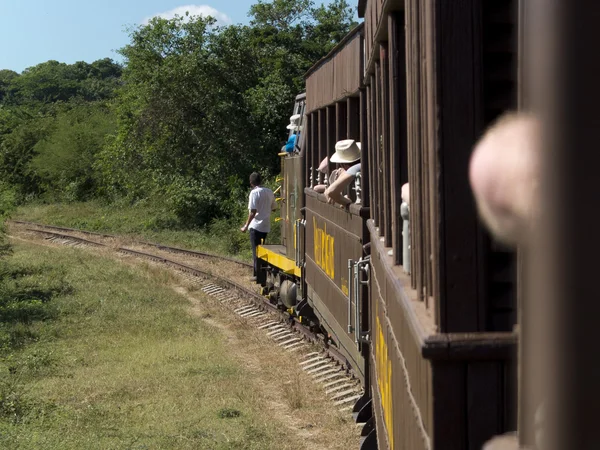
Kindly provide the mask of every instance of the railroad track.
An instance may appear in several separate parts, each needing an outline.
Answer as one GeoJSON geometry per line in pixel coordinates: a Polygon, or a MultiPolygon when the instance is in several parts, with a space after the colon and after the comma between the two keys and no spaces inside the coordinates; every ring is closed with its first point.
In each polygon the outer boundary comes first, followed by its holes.
{"type": "MultiPolygon", "coordinates": [[[[97,238],[119,240],[119,236],[20,221],[10,221],[22,227],[21,231],[42,235],[48,241],[62,245],[102,248],[115,251],[121,254],[152,261],[157,264],[182,272],[186,278],[200,285],[200,290],[206,295],[213,297],[226,308],[250,324],[266,333],[283,351],[297,353],[300,367],[318,384],[322,386],[326,394],[342,412],[352,411],[354,404],[363,394],[362,388],[341,354],[335,348],[328,345],[324,336],[312,332],[309,328],[287,312],[279,309],[263,296],[232,280],[171,259],[163,256],[122,246],[112,246],[104,243],[72,235],[74,233],[97,238]]],[[[173,254],[211,260],[224,260],[247,268],[249,276],[251,265],[241,261],[212,254],[171,247],[160,244],[141,241],[135,241],[140,245],[148,246],[173,254]]]]}
{"type": "MultiPolygon", "coordinates": [[[[196,251],[163,245],[163,244],[140,240],[135,240],[138,244],[156,248],[160,250],[166,251],[177,254],[183,254],[194,257],[204,259],[222,260],[232,262],[246,268],[252,269],[252,265],[244,261],[209,253],[196,251]]],[[[10,223],[21,225],[28,227],[37,227],[38,229],[53,230],[64,233],[76,233],[93,237],[108,239],[113,239],[117,240],[122,238],[122,236],[115,235],[63,227],[41,224],[25,221],[11,220],[10,223]]]]}

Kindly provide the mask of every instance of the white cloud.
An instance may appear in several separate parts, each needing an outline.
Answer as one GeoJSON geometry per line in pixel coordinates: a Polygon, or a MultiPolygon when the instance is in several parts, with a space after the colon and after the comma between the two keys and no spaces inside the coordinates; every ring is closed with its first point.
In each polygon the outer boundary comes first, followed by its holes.
{"type": "Polygon", "coordinates": [[[186,16],[186,12],[189,12],[189,17],[196,16],[204,16],[202,17],[210,16],[216,19],[218,25],[224,25],[231,24],[232,22],[231,18],[225,14],[208,5],[187,5],[185,6],[181,6],[165,12],[155,14],[152,16],[145,18],[142,23],[144,25],[148,24],[149,20],[155,17],[160,17],[166,19],[172,19],[177,15],[185,18],[189,20],[186,16]]]}

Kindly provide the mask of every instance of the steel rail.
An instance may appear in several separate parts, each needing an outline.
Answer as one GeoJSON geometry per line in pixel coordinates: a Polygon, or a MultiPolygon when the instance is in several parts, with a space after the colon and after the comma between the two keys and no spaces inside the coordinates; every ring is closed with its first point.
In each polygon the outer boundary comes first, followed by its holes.
{"type": "MultiPolygon", "coordinates": [[[[247,268],[253,268],[252,264],[233,258],[210,253],[168,246],[158,243],[148,241],[133,239],[137,244],[151,246],[156,248],[174,253],[178,253],[200,258],[206,258],[219,259],[235,263],[247,268]]],[[[85,235],[112,239],[121,239],[123,236],[95,232],[71,228],[57,226],[17,220],[11,220],[7,222],[21,225],[32,226],[65,232],[85,234],[85,235]]]]}

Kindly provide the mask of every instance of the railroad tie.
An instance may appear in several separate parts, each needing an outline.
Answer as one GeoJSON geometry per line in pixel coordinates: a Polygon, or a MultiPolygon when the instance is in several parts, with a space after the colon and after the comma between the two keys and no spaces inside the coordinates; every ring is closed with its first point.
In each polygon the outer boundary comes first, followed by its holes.
{"type": "Polygon", "coordinates": [[[303,349],[307,345],[303,342],[298,342],[297,344],[293,344],[285,351],[288,353],[293,353],[303,349]]]}
{"type": "Polygon", "coordinates": [[[343,372],[338,368],[334,368],[336,369],[331,369],[324,373],[313,375],[313,379],[314,378],[316,382],[323,382],[337,377],[344,376],[343,372]]]}
{"type": "Polygon", "coordinates": [[[214,288],[216,289],[210,292],[209,291],[209,295],[213,297],[217,297],[217,296],[226,292],[225,289],[221,288],[214,288]]]}
{"type": "Polygon", "coordinates": [[[289,333],[280,335],[275,338],[272,338],[276,341],[280,341],[296,336],[293,332],[287,332],[289,333]]]}
{"type": "Polygon", "coordinates": [[[303,356],[305,357],[303,358],[311,358],[322,354],[322,352],[312,352],[303,356]]]}
{"type": "Polygon", "coordinates": [[[306,345],[304,341],[299,341],[283,347],[287,352],[293,352],[301,349],[305,347],[306,345]]]}
{"type": "Polygon", "coordinates": [[[362,395],[360,394],[356,394],[356,395],[334,402],[334,406],[340,406],[349,403],[354,402],[359,399],[360,399],[362,395]]]}
{"type": "Polygon", "coordinates": [[[330,388],[325,390],[326,395],[327,394],[331,394],[341,390],[344,389],[356,387],[354,384],[346,382],[348,381],[346,380],[340,380],[339,383],[338,383],[330,388]]]}
{"type": "Polygon", "coordinates": [[[237,313],[243,318],[248,318],[249,316],[261,311],[256,308],[257,307],[252,307],[248,309],[241,313],[237,313]]]}
{"type": "Polygon", "coordinates": [[[324,387],[326,389],[344,382],[348,381],[347,377],[340,373],[338,378],[332,379],[332,381],[329,381],[323,385],[323,389],[324,387]]]}
{"type": "Polygon", "coordinates": [[[294,337],[286,341],[282,342],[281,342],[277,345],[284,347],[292,343],[297,342],[302,340],[303,339],[296,337],[294,337]]]}
{"type": "Polygon", "coordinates": [[[304,366],[302,369],[306,371],[314,368],[317,367],[329,364],[332,361],[328,358],[323,358],[319,360],[304,366]]]}
{"type": "Polygon", "coordinates": [[[326,363],[312,369],[308,370],[305,369],[308,375],[309,374],[315,374],[317,375],[322,374],[328,370],[340,370],[334,366],[332,366],[330,362],[326,363]]]}
{"type": "Polygon", "coordinates": [[[335,395],[330,398],[333,400],[338,400],[344,398],[345,398],[350,395],[357,395],[357,393],[356,389],[348,389],[344,391],[336,393],[335,395]]]}
{"type": "Polygon", "coordinates": [[[288,332],[288,330],[286,327],[282,326],[281,327],[267,333],[267,336],[271,337],[275,337],[283,333],[288,332]]]}
{"type": "Polygon", "coordinates": [[[282,324],[278,322],[278,323],[269,326],[265,328],[263,326],[263,328],[267,333],[267,334],[280,329],[285,326],[282,324]]]}
{"type": "Polygon", "coordinates": [[[265,329],[273,326],[281,324],[279,323],[281,322],[273,321],[268,323],[267,323],[258,327],[258,329],[265,329]]]}
{"type": "Polygon", "coordinates": [[[262,310],[252,315],[248,316],[248,318],[253,320],[255,322],[258,320],[262,320],[268,313],[262,310]]]}
{"type": "Polygon", "coordinates": [[[266,313],[263,309],[257,308],[256,307],[256,311],[246,316],[246,318],[251,319],[256,319],[257,317],[265,315],[266,313]]]}
{"type": "Polygon", "coordinates": [[[207,295],[213,295],[213,294],[218,292],[222,292],[222,288],[218,287],[212,287],[204,291],[207,295]]]}
{"type": "Polygon", "coordinates": [[[311,364],[318,361],[326,359],[325,357],[318,355],[320,356],[317,356],[301,362],[299,364],[300,366],[304,366],[308,364],[311,364]]]}
{"type": "Polygon", "coordinates": [[[233,311],[237,314],[242,314],[245,312],[255,308],[254,304],[249,306],[246,306],[239,308],[233,311]]]}

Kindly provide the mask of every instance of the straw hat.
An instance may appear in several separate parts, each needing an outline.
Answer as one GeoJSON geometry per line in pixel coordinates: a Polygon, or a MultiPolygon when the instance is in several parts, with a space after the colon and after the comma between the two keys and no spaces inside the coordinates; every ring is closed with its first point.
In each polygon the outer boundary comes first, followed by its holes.
{"type": "Polygon", "coordinates": [[[285,128],[292,130],[297,130],[299,127],[299,123],[301,116],[300,114],[295,114],[290,117],[290,124],[285,128]]]}
{"type": "Polygon", "coordinates": [[[335,152],[329,160],[333,163],[351,163],[356,161],[360,159],[361,155],[361,144],[352,139],[348,139],[346,140],[342,140],[337,142],[335,146],[335,152]]]}

